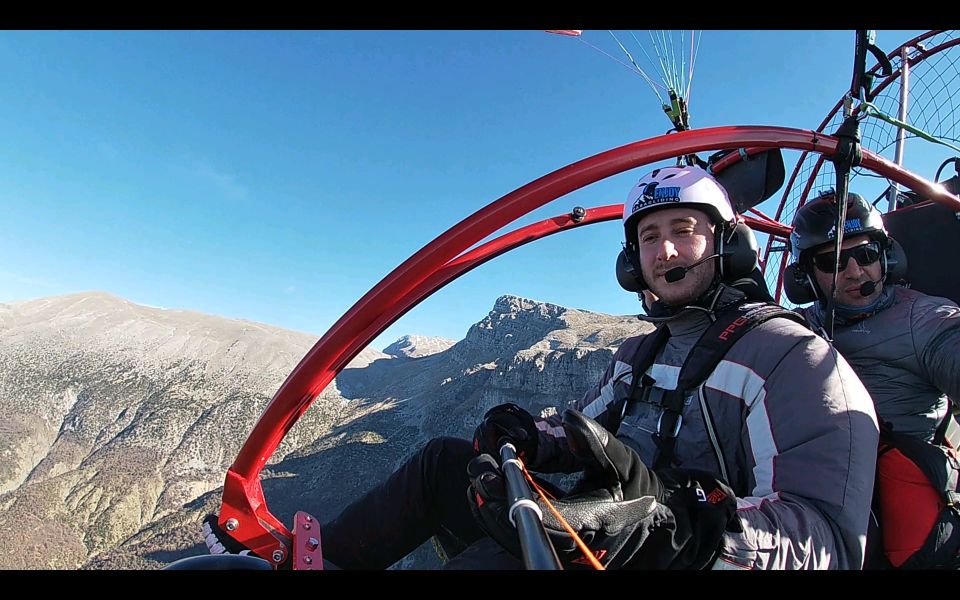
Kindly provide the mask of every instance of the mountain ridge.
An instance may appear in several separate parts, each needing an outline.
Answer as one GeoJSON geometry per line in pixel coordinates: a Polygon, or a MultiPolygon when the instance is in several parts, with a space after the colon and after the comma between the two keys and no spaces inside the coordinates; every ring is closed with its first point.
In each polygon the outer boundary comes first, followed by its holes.
{"type": "MultiPolygon", "coordinates": [[[[0,430],[0,523],[11,541],[0,552],[1,568],[155,568],[187,553],[201,553],[198,523],[205,511],[216,510],[225,472],[272,395],[317,339],[312,335],[194,312],[145,307],[102,292],[0,304],[0,409],[8,416],[0,430]],[[38,540],[56,540],[55,550],[38,540]]],[[[318,397],[289,432],[266,465],[262,484],[274,515],[289,522],[295,510],[305,509],[321,519],[330,517],[402,462],[419,445],[435,435],[469,436],[485,410],[501,402],[517,402],[534,412],[553,410],[581,394],[599,377],[620,341],[645,329],[635,317],[602,315],[506,295],[498,298],[489,314],[471,327],[464,339],[430,353],[430,340],[410,336],[397,340],[399,357],[379,351],[361,352],[318,397]]],[[[418,567],[435,562],[422,550],[403,566],[418,567]]]]}

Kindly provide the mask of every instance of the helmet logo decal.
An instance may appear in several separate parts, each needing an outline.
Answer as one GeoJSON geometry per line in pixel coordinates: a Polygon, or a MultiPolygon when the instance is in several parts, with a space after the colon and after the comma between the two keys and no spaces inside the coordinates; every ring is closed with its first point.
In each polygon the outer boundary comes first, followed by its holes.
{"type": "MultiPolygon", "coordinates": [[[[845,221],[844,228],[844,234],[854,231],[858,231],[864,228],[859,218],[856,218],[845,221]]],[[[832,239],[836,237],[836,225],[833,225],[827,233],[827,238],[832,239]]]]}
{"type": "Polygon", "coordinates": [[[681,188],[676,186],[658,186],[659,182],[652,182],[647,184],[643,191],[637,198],[632,207],[632,213],[648,206],[671,202],[681,202],[680,194],[681,188]]]}

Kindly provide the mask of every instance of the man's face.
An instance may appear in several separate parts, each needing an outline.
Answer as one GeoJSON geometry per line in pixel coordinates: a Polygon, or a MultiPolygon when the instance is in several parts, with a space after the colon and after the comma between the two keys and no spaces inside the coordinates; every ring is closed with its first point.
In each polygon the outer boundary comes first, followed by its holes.
{"type": "Polygon", "coordinates": [[[713,280],[716,268],[713,259],[690,270],[683,279],[669,284],[663,276],[670,269],[689,266],[714,252],[714,227],[706,213],[687,207],[660,209],[641,218],[637,224],[640,264],[643,277],[653,293],[669,306],[682,306],[696,300],[706,292],[713,280]]]}
{"type": "MultiPolygon", "coordinates": [[[[868,296],[861,296],[860,291],[861,285],[869,281],[879,282],[881,275],[881,263],[879,259],[880,248],[878,242],[872,240],[866,235],[863,234],[844,239],[841,248],[841,263],[846,260],[845,267],[841,264],[837,280],[837,302],[850,306],[867,306],[879,296],[882,290],[882,283],[878,283],[874,292],[868,296]],[[869,264],[860,265],[861,261],[869,264]]],[[[834,246],[831,242],[817,249],[814,256],[814,264],[811,269],[824,298],[830,294],[834,259],[834,246]],[[822,267],[827,267],[825,271],[822,267]]]]}

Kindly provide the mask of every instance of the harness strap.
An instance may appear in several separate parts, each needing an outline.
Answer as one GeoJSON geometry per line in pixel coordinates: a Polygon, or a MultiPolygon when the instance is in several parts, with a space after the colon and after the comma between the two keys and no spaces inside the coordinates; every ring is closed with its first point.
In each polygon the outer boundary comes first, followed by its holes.
{"type": "Polygon", "coordinates": [[[948,408],[948,413],[936,430],[933,442],[938,445],[946,445],[954,449],[960,449],[960,426],[948,408]]]}
{"type": "MultiPolygon", "coordinates": [[[[769,302],[751,302],[745,299],[716,315],[715,321],[706,329],[688,354],[680,371],[676,389],[664,391],[661,407],[662,411],[653,438],[659,452],[652,468],[657,469],[671,466],[674,460],[675,443],[683,424],[683,411],[686,395],[704,383],[717,367],[731,347],[747,332],[771,319],[780,317],[806,324],[801,315],[769,302]]],[[[667,326],[661,326],[656,333],[643,341],[635,356],[633,366],[633,380],[629,396],[625,403],[621,417],[625,414],[630,403],[644,400],[654,382],[646,373],[669,338],[669,332],[667,326]]],[[[710,415],[705,413],[702,418],[711,419],[710,415]]],[[[718,454],[718,463],[723,460],[718,454]]]]}

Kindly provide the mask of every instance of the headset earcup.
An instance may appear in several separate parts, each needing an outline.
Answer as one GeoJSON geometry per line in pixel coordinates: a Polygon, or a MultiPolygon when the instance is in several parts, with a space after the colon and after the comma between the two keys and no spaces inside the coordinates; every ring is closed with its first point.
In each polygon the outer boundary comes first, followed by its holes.
{"type": "Polygon", "coordinates": [[[908,264],[907,257],[903,248],[896,240],[890,237],[888,246],[884,253],[885,258],[884,271],[887,283],[894,284],[904,282],[908,280],[908,264]]]}
{"type": "Polygon", "coordinates": [[[813,287],[810,277],[798,263],[791,263],[784,269],[783,278],[783,289],[788,299],[795,305],[801,305],[811,303],[817,299],[817,295],[816,291],[813,287]]]}
{"type": "Polygon", "coordinates": [[[621,250],[616,261],[616,274],[617,280],[620,286],[627,291],[632,292],[641,292],[646,286],[638,267],[633,264],[633,262],[628,259],[626,250],[621,250]]]}
{"type": "Polygon", "coordinates": [[[717,252],[721,254],[720,269],[721,278],[726,281],[734,280],[750,276],[758,264],[758,253],[759,247],[755,236],[751,229],[744,223],[736,223],[732,233],[727,233],[725,229],[720,233],[717,252]]]}

